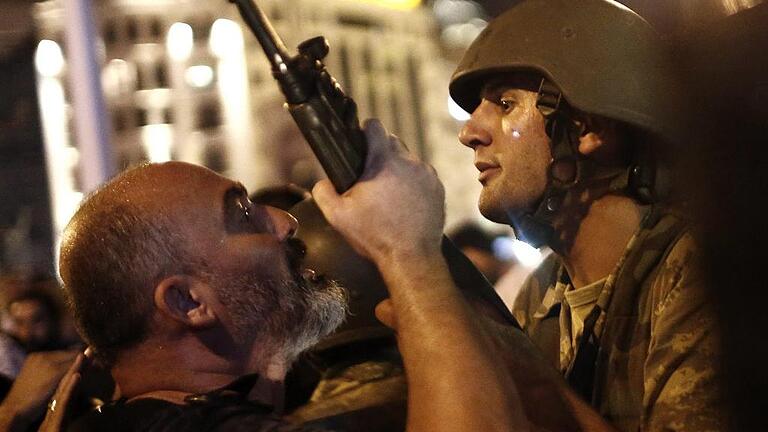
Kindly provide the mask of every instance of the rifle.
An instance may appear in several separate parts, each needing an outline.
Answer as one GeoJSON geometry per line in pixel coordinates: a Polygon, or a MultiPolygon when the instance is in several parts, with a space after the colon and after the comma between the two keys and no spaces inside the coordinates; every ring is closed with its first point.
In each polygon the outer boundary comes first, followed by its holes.
{"type": "MultiPolygon", "coordinates": [[[[365,163],[367,148],[364,135],[359,125],[355,101],[345,94],[337,81],[330,75],[322,61],[329,52],[329,46],[325,38],[320,36],[309,39],[299,44],[297,56],[290,55],[281,39],[277,34],[264,14],[252,0],[229,0],[235,3],[243,19],[258,41],[271,65],[272,72],[286,100],[286,106],[338,193],[342,193],[350,188],[362,174],[365,163]]],[[[518,324],[494,289],[484,277],[447,237],[443,236],[442,251],[455,283],[465,294],[470,301],[497,320],[519,328],[518,324]]],[[[313,217],[323,217],[312,202],[308,210],[305,205],[301,210],[313,217]]]]}

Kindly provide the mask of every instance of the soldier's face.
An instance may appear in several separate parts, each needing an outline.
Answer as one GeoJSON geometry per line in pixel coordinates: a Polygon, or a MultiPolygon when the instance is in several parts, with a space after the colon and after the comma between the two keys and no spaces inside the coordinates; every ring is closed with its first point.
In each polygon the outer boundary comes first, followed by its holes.
{"type": "Polygon", "coordinates": [[[475,110],[460,132],[459,139],[462,144],[473,149],[475,154],[474,163],[479,172],[478,179],[483,186],[478,205],[482,214],[488,219],[502,223],[510,223],[512,216],[533,209],[543,194],[547,181],[547,170],[551,160],[549,140],[545,132],[543,117],[536,107],[536,92],[531,88],[530,80],[512,79],[490,81],[483,89],[481,102],[475,110]]]}

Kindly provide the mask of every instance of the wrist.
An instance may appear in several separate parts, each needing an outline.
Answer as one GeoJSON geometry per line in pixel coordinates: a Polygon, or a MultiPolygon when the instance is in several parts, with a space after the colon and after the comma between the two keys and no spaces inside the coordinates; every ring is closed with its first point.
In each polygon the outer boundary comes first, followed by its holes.
{"type": "Polygon", "coordinates": [[[31,421],[28,414],[19,409],[11,402],[5,401],[0,407],[0,430],[9,432],[22,431],[26,430],[31,421]]]}
{"type": "Polygon", "coordinates": [[[385,279],[398,279],[401,277],[418,277],[420,273],[427,272],[434,274],[435,270],[445,266],[445,263],[439,243],[433,244],[426,243],[421,245],[415,244],[410,244],[406,247],[399,247],[381,255],[374,260],[385,279]]]}

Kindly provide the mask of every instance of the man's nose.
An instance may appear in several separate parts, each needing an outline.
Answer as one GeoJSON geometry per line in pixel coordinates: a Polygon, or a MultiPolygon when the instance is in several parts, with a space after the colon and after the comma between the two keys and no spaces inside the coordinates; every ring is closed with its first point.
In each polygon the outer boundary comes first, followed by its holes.
{"type": "Polygon", "coordinates": [[[487,112],[489,101],[483,100],[473,112],[469,120],[463,126],[459,133],[459,141],[464,145],[473,149],[479,146],[483,146],[490,145],[492,141],[492,135],[490,131],[490,126],[488,123],[490,119],[487,112]]]}
{"type": "Polygon", "coordinates": [[[267,206],[266,209],[272,222],[275,235],[281,240],[284,240],[293,236],[298,228],[298,222],[295,217],[285,211],[273,207],[267,206]]]}

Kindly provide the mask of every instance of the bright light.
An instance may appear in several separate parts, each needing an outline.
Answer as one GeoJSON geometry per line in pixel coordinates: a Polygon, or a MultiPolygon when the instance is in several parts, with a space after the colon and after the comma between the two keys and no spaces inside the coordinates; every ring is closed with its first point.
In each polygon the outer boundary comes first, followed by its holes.
{"type": "Polygon", "coordinates": [[[240,26],[232,20],[220,18],[213,23],[211,30],[209,44],[211,50],[218,58],[227,58],[242,53],[243,47],[243,36],[240,26]]]}
{"type": "Polygon", "coordinates": [[[203,88],[209,86],[213,82],[214,76],[214,71],[209,65],[196,65],[188,68],[185,72],[185,79],[188,85],[197,88],[203,88]]]}
{"type": "Polygon", "coordinates": [[[236,178],[252,178],[258,171],[252,161],[254,139],[252,127],[253,120],[249,95],[249,85],[248,70],[242,44],[242,32],[238,24],[228,20],[220,19],[213,23],[211,31],[211,49],[219,58],[216,66],[215,79],[222,103],[222,130],[230,142],[239,143],[228,148],[229,170],[236,178]]]}
{"type": "Polygon", "coordinates": [[[66,193],[65,197],[62,201],[62,206],[61,210],[63,222],[67,223],[79,208],[81,202],[84,197],[83,193],[75,190],[71,190],[66,193]]]}
{"type": "Polygon", "coordinates": [[[494,253],[499,259],[506,260],[516,259],[522,265],[526,267],[535,267],[539,265],[543,258],[543,254],[538,249],[534,248],[526,243],[519,240],[508,237],[498,237],[493,241],[492,246],[494,253]]]}
{"type": "Polygon", "coordinates": [[[444,25],[458,24],[467,22],[473,18],[478,17],[483,15],[482,8],[476,2],[463,0],[436,0],[433,4],[432,8],[438,20],[444,25]]]}
{"type": "Polygon", "coordinates": [[[466,121],[470,119],[470,114],[465,111],[449,96],[448,99],[448,109],[449,113],[455,120],[460,121],[466,121]]]}
{"type": "Polygon", "coordinates": [[[49,191],[51,202],[55,236],[59,235],[71,216],[68,194],[72,193],[75,189],[75,183],[72,174],[74,166],[72,162],[76,162],[76,150],[69,145],[68,120],[63,85],[58,78],[43,76],[38,82],[38,96],[46,156],[46,163],[49,182],[49,191]]]}
{"type": "Polygon", "coordinates": [[[63,55],[59,44],[51,40],[42,40],[38,45],[35,57],[35,62],[36,68],[39,74],[46,77],[54,77],[60,74],[63,69],[64,63],[63,55]]]}
{"type": "Polygon", "coordinates": [[[186,60],[191,55],[194,45],[194,35],[192,27],[188,24],[180,22],[175,22],[170,28],[167,35],[166,44],[169,55],[173,60],[180,61],[186,60]]]}
{"type": "Polygon", "coordinates": [[[726,9],[726,13],[730,15],[738,12],[742,10],[750,8],[757,5],[761,0],[723,0],[723,5],[726,9]]]}
{"type": "Polygon", "coordinates": [[[512,240],[512,250],[515,256],[522,265],[529,267],[534,267],[539,265],[543,258],[542,254],[539,250],[520,240],[512,240]]]}
{"type": "Polygon", "coordinates": [[[389,8],[401,10],[408,10],[413,9],[417,7],[421,4],[421,0],[360,0],[366,3],[371,3],[389,8]]]}
{"type": "Polygon", "coordinates": [[[464,47],[469,46],[477,37],[487,25],[487,21],[477,18],[475,18],[466,23],[454,24],[446,26],[441,34],[442,39],[449,45],[453,46],[464,47]]]}
{"type": "Polygon", "coordinates": [[[116,96],[122,93],[128,92],[130,88],[129,88],[134,72],[130,64],[121,59],[112,59],[105,67],[102,73],[102,80],[105,93],[106,93],[112,96],[116,96]]]}
{"type": "Polygon", "coordinates": [[[142,143],[148,156],[149,162],[165,162],[171,160],[171,150],[173,138],[173,133],[171,125],[165,124],[154,124],[141,127],[142,143]]]}

